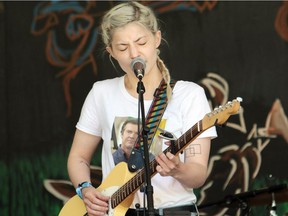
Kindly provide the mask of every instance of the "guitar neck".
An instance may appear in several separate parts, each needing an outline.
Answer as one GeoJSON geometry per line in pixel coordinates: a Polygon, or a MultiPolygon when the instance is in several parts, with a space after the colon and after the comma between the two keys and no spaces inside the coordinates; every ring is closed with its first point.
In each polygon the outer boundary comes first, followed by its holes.
{"type": "MultiPolygon", "coordinates": [[[[118,205],[126,198],[140,187],[145,181],[145,169],[143,168],[138,171],[136,175],[134,176],[116,191],[111,197],[111,204],[112,208],[114,208],[118,205]]],[[[192,141],[199,135],[203,132],[202,125],[202,120],[197,123],[191,128],[187,131],[175,141],[173,146],[171,145],[164,150],[163,153],[165,154],[168,152],[173,152],[173,154],[178,155],[186,146],[186,145],[192,141]]],[[[155,159],[153,159],[149,164],[150,168],[150,173],[153,177],[156,173],[156,166],[158,165],[155,159]]]]}

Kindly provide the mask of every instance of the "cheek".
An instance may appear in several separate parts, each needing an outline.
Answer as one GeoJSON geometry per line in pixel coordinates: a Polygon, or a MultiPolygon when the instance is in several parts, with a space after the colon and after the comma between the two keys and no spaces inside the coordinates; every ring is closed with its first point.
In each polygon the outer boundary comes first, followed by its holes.
{"type": "Polygon", "coordinates": [[[130,60],[125,53],[126,52],[113,52],[113,56],[112,54],[113,57],[118,63],[122,69],[127,68],[127,64],[129,67],[130,61],[130,60]]]}
{"type": "Polygon", "coordinates": [[[132,73],[132,71],[130,67],[131,63],[131,60],[128,58],[124,58],[126,59],[118,59],[117,61],[122,70],[126,73],[132,73]]]}
{"type": "Polygon", "coordinates": [[[158,57],[156,50],[155,50],[152,52],[148,53],[147,57],[148,55],[148,60],[147,58],[148,62],[148,63],[152,64],[153,66],[154,62],[155,64],[158,57]]]}

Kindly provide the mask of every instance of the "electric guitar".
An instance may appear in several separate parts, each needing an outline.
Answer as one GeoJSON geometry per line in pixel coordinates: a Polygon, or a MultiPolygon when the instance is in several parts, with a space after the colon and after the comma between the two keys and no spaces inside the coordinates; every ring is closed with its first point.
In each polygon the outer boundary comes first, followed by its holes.
{"type": "MultiPolygon", "coordinates": [[[[131,205],[136,191],[145,181],[145,172],[144,167],[137,172],[131,172],[128,170],[127,163],[121,162],[115,166],[115,167],[96,190],[107,196],[110,196],[109,206],[109,210],[105,216],[124,216],[131,205]]],[[[188,144],[199,136],[203,132],[212,126],[223,125],[231,115],[235,114],[239,111],[240,107],[241,98],[237,98],[223,106],[221,106],[213,111],[205,115],[203,119],[198,122],[174,142],[174,146],[171,145],[164,150],[165,154],[173,149],[175,155],[178,155],[188,144]]],[[[59,214],[59,216],[81,216],[88,215],[83,201],[76,194],[64,205],[59,214]]],[[[156,170],[157,163],[155,159],[150,162],[151,177],[155,175],[157,171],[156,170]]]]}

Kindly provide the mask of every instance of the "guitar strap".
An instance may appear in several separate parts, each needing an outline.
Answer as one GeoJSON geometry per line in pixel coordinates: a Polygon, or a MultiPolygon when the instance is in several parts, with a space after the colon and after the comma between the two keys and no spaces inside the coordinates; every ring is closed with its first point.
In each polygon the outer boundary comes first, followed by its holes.
{"type": "MultiPolygon", "coordinates": [[[[149,147],[150,146],[152,142],[163,115],[165,110],[167,106],[167,100],[168,102],[166,90],[167,88],[167,84],[163,79],[160,84],[158,88],[155,90],[154,94],[154,98],[150,107],[147,115],[145,120],[145,124],[148,131],[147,138],[147,143],[150,143],[149,147]]],[[[143,157],[143,140],[141,136],[140,137],[140,146],[139,144],[139,140],[137,140],[136,144],[132,150],[130,156],[128,160],[128,169],[132,172],[134,172],[138,170],[144,166],[144,163],[142,159],[143,157]]],[[[173,89],[176,83],[176,81],[172,79],[171,80],[170,85],[172,89],[173,89]]],[[[141,133],[142,131],[144,129],[141,129],[141,133]]]]}

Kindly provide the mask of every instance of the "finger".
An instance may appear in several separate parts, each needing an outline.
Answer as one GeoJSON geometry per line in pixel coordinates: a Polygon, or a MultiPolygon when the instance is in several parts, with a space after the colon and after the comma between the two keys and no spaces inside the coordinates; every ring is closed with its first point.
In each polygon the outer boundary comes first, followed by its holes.
{"type": "Polygon", "coordinates": [[[172,167],[173,167],[177,166],[176,167],[180,164],[180,160],[179,156],[175,156],[175,155],[169,152],[166,154],[166,155],[170,162],[169,165],[170,169],[172,165],[172,167]]]}
{"type": "Polygon", "coordinates": [[[167,152],[166,156],[169,160],[173,160],[175,157],[172,153],[168,152],[167,152]]]}
{"type": "Polygon", "coordinates": [[[106,202],[108,201],[110,197],[108,196],[103,195],[102,193],[98,192],[96,196],[97,196],[97,198],[103,201],[107,201],[106,202]]]}
{"type": "Polygon", "coordinates": [[[98,197],[93,197],[91,200],[94,204],[105,207],[108,207],[108,203],[109,197],[108,198],[105,196],[96,196],[98,197]]]}
{"type": "Polygon", "coordinates": [[[161,160],[165,163],[167,163],[169,161],[167,157],[164,153],[162,153],[158,155],[161,160]]]}
{"type": "Polygon", "coordinates": [[[167,152],[165,156],[165,154],[160,155],[161,161],[162,159],[161,167],[167,171],[167,173],[169,168],[170,170],[170,168],[175,166],[174,161],[175,156],[169,152],[167,152]]]}
{"type": "Polygon", "coordinates": [[[167,166],[167,162],[169,162],[169,161],[165,155],[164,155],[166,162],[164,161],[159,157],[157,161],[158,163],[158,167],[157,165],[156,169],[158,172],[159,173],[163,176],[167,176],[170,171],[170,169],[168,165],[167,166]]]}
{"type": "Polygon", "coordinates": [[[100,206],[96,204],[91,203],[91,204],[86,206],[87,210],[87,211],[89,214],[89,216],[92,215],[105,215],[107,213],[108,209],[108,208],[100,206]]]}
{"type": "Polygon", "coordinates": [[[167,156],[166,158],[165,154],[162,153],[160,154],[155,158],[157,162],[161,167],[162,169],[166,167],[167,167],[166,164],[168,161],[167,156]]]}
{"type": "Polygon", "coordinates": [[[161,171],[161,166],[157,165],[156,168],[156,170],[159,174],[161,171]]]}
{"type": "Polygon", "coordinates": [[[103,194],[98,191],[94,190],[90,191],[90,193],[86,193],[84,199],[87,198],[87,200],[89,200],[88,204],[92,204],[91,203],[101,206],[106,207],[108,206],[109,197],[108,196],[104,196],[103,194]]]}
{"type": "Polygon", "coordinates": [[[167,175],[164,169],[159,165],[155,167],[157,168],[156,169],[158,173],[162,176],[167,176],[167,175]]]}
{"type": "Polygon", "coordinates": [[[172,145],[171,144],[171,141],[165,141],[164,144],[168,146],[172,145]]]}
{"type": "Polygon", "coordinates": [[[105,215],[109,208],[108,207],[108,201],[99,199],[98,197],[102,197],[107,198],[106,196],[102,196],[100,192],[95,193],[91,194],[90,194],[86,196],[84,200],[86,207],[89,216],[92,215],[92,216],[101,215],[105,215]]]}

